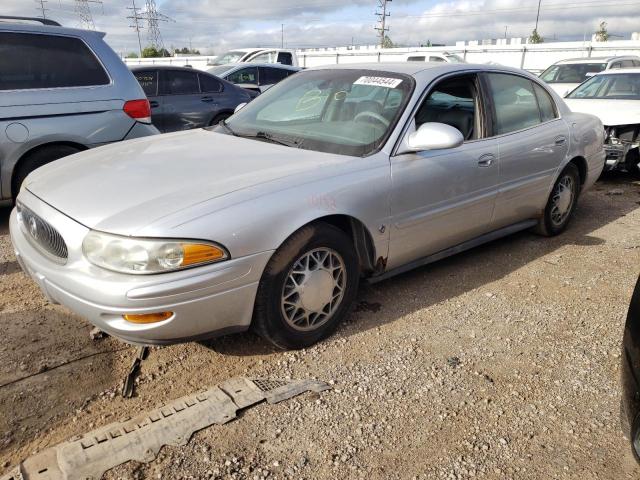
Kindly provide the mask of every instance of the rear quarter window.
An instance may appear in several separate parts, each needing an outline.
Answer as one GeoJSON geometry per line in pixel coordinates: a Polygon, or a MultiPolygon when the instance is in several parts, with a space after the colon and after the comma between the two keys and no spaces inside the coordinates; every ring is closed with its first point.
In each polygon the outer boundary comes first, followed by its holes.
{"type": "Polygon", "coordinates": [[[1,32],[0,37],[0,90],[48,89],[53,88],[97,86],[110,84],[109,77],[99,61],[86,44],[80,38],[53,35],[1,32]]]}

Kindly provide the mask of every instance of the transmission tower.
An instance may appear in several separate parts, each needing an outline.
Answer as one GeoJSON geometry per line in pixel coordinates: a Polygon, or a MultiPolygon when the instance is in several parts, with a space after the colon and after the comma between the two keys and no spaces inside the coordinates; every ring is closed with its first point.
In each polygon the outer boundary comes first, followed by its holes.
{"type": "Polygon", "coordinates": [[[141,42],[140,31],[142,28],[141,23],[145,18],[139,11],[138,7],[136,5],[135,0],[132,0],[132,7],[127,7],[128,10],[131,10],[132,15],[128,16],[128,19],[132,20],[132,25],[129,26],[136,31],[138,40],[139,48],[139,55],[142,59],[142,47],[141,42]]]}
{"type": "Polygon", "coordinates": [[[38,4],[37,9],[41,12],[40,14],[43,19],[46,19],[46,13],[48,10],[45,5],[47,2],[47,0],[35,0],[36,4],[38,4]]]}
{"type": "Polygon", "coordinates": [[[146,5],[145,12],[142,14],[146,17],[147,25],[147,35],[148,43],[159,51],[164,50],[164,45],[158,22],[174,21],[169,17],[159,12],[158,13],[155,0],[145,0],[146,5]]]}
{"type": "Polygon", "coordinates": [[[376,15],[378,18],[378,25],[374,28],[379,32],[380,42],[380,47],[383,48],[385,43],[386,33],[390,30],[386,25],[386,19],[391,15],[388,11],[388,3],[393,0],[378,0],[378,7],[383,11],[377,11],[376,15]]]}
{"type": "Polygon", "coordinates": [[[98,4],[102,4],[102,0],[75,0],[75,7],[74,9],[76,14],[80,20],[81,28],[92,30],[96,29],[90,7],[90,3],[98,4]]]}

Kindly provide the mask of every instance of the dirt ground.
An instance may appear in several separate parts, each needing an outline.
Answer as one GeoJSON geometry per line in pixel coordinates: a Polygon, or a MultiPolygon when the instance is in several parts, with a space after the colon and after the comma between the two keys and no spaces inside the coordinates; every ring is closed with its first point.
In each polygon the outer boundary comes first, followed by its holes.
{"type": "Polygon", "coordinates": [[[640,184],[622,175],[606,178],[584,195],[572,224],[565,234],[549,240],[524,232],[384,282],[362,288],[355,310],[334,337],[313,348],[297,352],[278,352],[250,333],[153,350],[143,364],[136,398],[124,400],[117,394],[135,350],[113,339],[90,340],[88,324],[62,307],[48,304],[15,262],[8,236],[8,208],[0,212],[0,474],[30,454],[97,427],[132,416],[234,376],[285,378],[315,378],[332,383],[332,391],[307,395],[273,406],[263,404],[244,411],[236,421],[197,432],[185,448],[165,447],[151,464],[128,463],[107,473],[106,478],[196,478],[397,479],[414,478],[620,479],[640,477],[619,426],[619,371],[621,334],[630,296],[640,268],[640,184]]]}

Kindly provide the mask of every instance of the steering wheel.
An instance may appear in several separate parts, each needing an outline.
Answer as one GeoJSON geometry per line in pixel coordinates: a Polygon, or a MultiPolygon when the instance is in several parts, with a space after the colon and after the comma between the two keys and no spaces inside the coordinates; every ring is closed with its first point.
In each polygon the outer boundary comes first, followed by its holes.
{"type": "Polygon", "coordinates": [[[354,122],[358,122],[359,120],[367,117],[375,120],[383,124],[383,125],[386,129],[390,124],[390,123],[386,118],[381,115],[374,112],[368,111],[363,111],[355,116],[354,118],[354,122]]]}

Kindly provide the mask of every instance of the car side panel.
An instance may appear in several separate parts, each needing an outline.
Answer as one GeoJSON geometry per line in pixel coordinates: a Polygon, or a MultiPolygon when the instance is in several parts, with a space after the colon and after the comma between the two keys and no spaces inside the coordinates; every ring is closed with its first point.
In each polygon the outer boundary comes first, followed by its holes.
{"type": "Polygon", "coordinates": [[[565,161],[569,148],[569,131],[563,119],[558,119],[527,129],[498,137],[500,156],[500,180],[499,193],[494,214],[494,228],[499,228],[522,220],[539,216],[547,202],[549,191],[554,181],[559,168],[565,161]]]}

